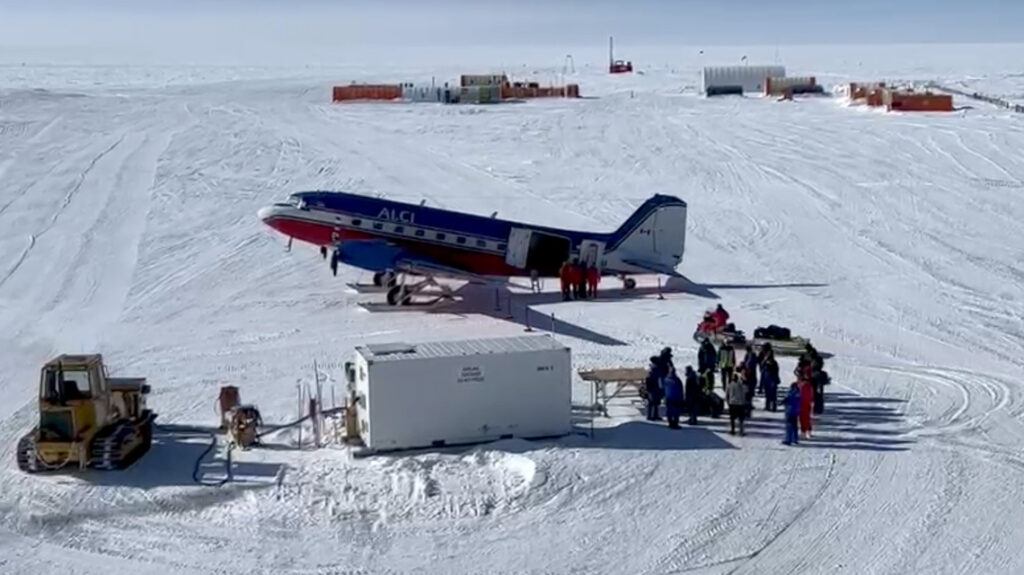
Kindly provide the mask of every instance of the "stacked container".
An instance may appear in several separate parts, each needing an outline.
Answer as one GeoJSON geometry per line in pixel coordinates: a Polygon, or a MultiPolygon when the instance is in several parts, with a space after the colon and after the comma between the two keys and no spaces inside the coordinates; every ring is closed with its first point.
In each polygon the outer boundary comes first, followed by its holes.
{"type": "Polygon", "coordinates": [[[787,93],[796,94],[821,92],[821,87],[817,85],[815,77],[767,77],[765,81],[765,87],[764,94],[767,96],[774,96],[783,95],[787,93]]]}
{"type": "Polygon", "coordinates": [[[494,74],[490,75],[462,75],[460,78],[460,86],[464,87],[475,86],[487,86],[500,85],[508,83],[508,80],[506,76],[502,74],[494,74]]]}

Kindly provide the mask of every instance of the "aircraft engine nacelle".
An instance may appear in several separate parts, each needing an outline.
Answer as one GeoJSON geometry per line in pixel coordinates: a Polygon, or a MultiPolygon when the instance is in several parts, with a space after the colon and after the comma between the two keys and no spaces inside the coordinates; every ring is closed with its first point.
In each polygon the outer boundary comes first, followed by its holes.
{"type": "Polygon", "coordinates": [[[358,241],[354,242],[343,242],[335,249],[339,261],[348,265],[378,272],[383,272],[394,268],[394,263],[403,255],[404,249],[384,241],[358,241]]]}

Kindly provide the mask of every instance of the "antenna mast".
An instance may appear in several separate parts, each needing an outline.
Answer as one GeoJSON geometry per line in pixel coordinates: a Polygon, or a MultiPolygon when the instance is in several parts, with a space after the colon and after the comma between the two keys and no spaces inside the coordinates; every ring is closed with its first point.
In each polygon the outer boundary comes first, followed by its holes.
{"type": "Polygon", "coordinates": [[[614,62],[613,51],[613,36],[609,36],[609,63],[610,67],[614,62]]]}

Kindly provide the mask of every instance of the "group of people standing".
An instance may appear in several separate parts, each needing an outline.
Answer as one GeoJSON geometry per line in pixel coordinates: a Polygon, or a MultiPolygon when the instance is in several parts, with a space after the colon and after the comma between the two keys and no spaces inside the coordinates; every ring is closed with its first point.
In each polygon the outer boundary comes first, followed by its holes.
{"type": "Polygon", "coordinates": [[[598,286],[600,279],[600,271],[594,263],[587,263],[576,258],[563,262],[559,272],[563,300],[596,298],[598,286]]]}
{"type": "MultiPolygon", "coordinates": [[[[735,347],[726,340],[717,350],[710,339],[705,337],[699,346],[696,373],[691,366],[686,366],[684,380],[679,378],[672,360],[672,349],[665,347],[659,356],[650,357],[650,367],[645,384],[647,403],[647,419],[653,421],[660,420],[660,404],[664,398],[669,428],[677,429],[683,408],[689,412],[689,425],[696,425],[698,412],[716,398],[713,393],[716,375],[720,375],[730,420],[730,434],[745,435],[745,421],[752,416],[754,395],[764,394],[766,411],[776,412],[778,408],[778,394],[781,381],[778,362],[772,345],[766,342],[756,353],[750,343],[746,343],[742,360],[737,362],[735,347]]],[[[790,386],[783,400],[786,420],[786,435],[783,443],[789,445],[799,443],[798,428],[805,439],[811,435],[811,412],[821,414],[824,409],[824,386],[829,382],[821,355],[808,342],[794,372],[797,379],[790,386]]]]}
{"type": "Polygon", "coordinates": [[[701,388],[701,383],[691,365],[685,368],[685,381],[679,378],[672,359],[672,349],[666,346],[659,355],[650,357],[650,366],[645,382],[645,389],[647,412],[647,420],[652,421],[661,420],[660,413],[661,400],[665,401],[668,426],[673,429],[679,429],[679,420],[684,410],[689,413],[689,425],[697,424],[697,414],[704,406],[707,394],[710,390],[701,388]]]}
{"type": "Polygon", "coordinates": [[[752,416],[753,406],[753,398],[757,392],[764,394],[766,399],[765,408],[774,412],[777,408],[776,396],[779,383],[779,367],[770,344],[765,344],[759,352],[755,353],[752,344],[746,344],[742,360],[737,362],[735,347],[727,340],[716,350],[714,345],[708,338],[704,338],[698,351],[698,368],[702,377],[708,381],[709,387],[713,389],[716,370],[720,374],[729,410],[730,422],[730,433],[736,434],[737,423],[740,435],[745,435],[745,421],[752,416]]]}

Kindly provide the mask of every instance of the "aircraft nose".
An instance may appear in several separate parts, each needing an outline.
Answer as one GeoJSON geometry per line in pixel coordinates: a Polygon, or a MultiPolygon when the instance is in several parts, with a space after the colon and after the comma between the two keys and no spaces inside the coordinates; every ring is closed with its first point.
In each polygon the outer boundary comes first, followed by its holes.
{"type": "Polygon", "coordinates": [[[257,216],[262,222],[266,223],[273,215],[274,211],[272,207],[268,206],[258,209],[257,216]]]}

